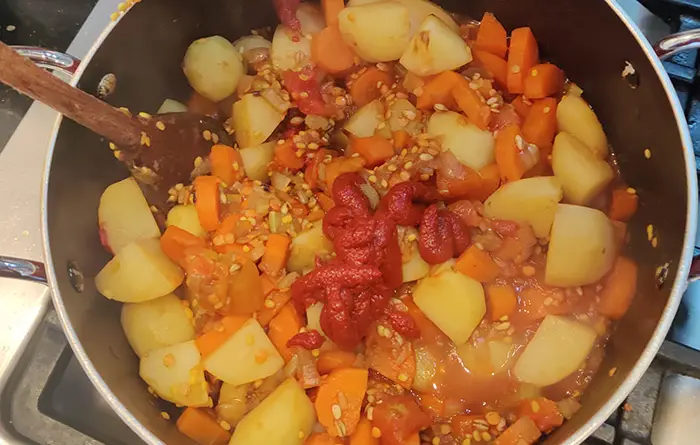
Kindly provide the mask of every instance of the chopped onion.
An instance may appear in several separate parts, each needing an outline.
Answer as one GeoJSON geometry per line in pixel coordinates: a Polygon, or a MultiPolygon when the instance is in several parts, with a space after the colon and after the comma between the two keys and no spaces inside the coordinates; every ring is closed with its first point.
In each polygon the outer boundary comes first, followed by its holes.
{"type": "Polygon", "coordinates": [[[321,378],[316,366],[316,363],[310,351],[299,347],[295,347],[292,357],[284,368],[285,375],[288,377],[295,377],[302,387],[306,389],[319,386],[321,382],[321,378]]]}
{"type": "Polygon", "coordinates": [[[577,400],[573,398],[568,398],[557,402],[558,408],[564,418],[568,420],[572,418],[577,411],[581,408],[581,404],[577,400]]]}
{"type": "Polygon", "coordinates": [[[278,91],[272,88],[267,88],[260,92],[261,96],[265,99],[278,111],[282,113],[286,112],[291,106],[290,102],[285,100],[278,91]]]}
{"type": "Polygon", "coordinates": [[[292,180],[291,178],[283,174],[278,172],[274,172],[271,177],[271,183],[274,188],[280,191],[284,191],[285,188],[288,187],[292,180]]]}
{"type": "Polygon", "coordinates": [[[278,233],[280,232],[281,224],[281,217],[280,213],[275,211],[271,211],[268,215],[268,219],[270,231],[272,233],[278,233]]]}
{"type": "Polygon", "coordinates": [[[379,203],[380,199],[379,195],[375,188],[368,183],[365,182],[364,184],[360,185],[360,188],[365,195],[368,199],[372,209],[376,209],[379,203]]]}

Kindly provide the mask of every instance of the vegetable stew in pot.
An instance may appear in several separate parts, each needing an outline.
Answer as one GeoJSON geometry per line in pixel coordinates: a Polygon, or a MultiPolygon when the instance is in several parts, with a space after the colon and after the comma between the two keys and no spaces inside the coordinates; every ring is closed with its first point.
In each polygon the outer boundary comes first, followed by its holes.
{"type": "Polygon", "coordinates": [[[553,62],[540,60],[536,37],[528,27],[508,30],[489,12],[478,23],[454,15],[425,0],[323,0],[321,6],[290,0],[274,0],[281,23],[273,30],[259,29],[233,43],[218,35],[194,41],[184,55],[183,70],[194,92],[187,105],[166,99],[159,112],[197,111],[224,119],[237,146],[222,145],[207,131],[201,136],[213,144],[209,157],[194,161],[191,184],[178,184],[168,192],[172,206],[161,229],[134,179],[121,180],[104,190],[99,207],[101,243],[115,256],[96,277],[97,288],[105,297],[124,303],[121,321],[127,339],[140,360],[140,374],[154,396],[185,408],[176,423],[180,431],[200,444],[350,444],[533,444],[574,415],[580,406],[578,400],[600,364],[614,322],[623,317],[635,293],[637,264],[621,254],[626,242],[626,221],[637,211],[637,194],[620,178],[602,126],[580,88],[553,62]]]}

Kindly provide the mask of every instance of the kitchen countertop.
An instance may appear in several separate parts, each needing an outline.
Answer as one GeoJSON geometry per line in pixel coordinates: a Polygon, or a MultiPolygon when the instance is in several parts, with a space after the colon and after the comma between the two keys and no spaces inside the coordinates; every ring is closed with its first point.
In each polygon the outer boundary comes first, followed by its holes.
{"type": "MultiPolygon", "coordinates": [[[[0,4],[0,41],[10,45],[21,45],[38,46],[54,50],[65,51],[81,26],[96,4],[97,0],[2,0],[0,4]]],[[[0,85],[0,152],[6,144],[33,101],[4,85],[0,85]]]]}

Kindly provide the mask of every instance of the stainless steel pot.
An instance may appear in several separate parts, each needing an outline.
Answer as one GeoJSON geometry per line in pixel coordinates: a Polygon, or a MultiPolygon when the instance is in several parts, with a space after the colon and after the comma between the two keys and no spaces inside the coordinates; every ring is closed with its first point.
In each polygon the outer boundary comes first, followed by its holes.
{"type": "MultiPolygon", "coordinates": [[[[638,293],[626,317],[618,324],[600,371],[584,396],[582,409],[544,442],[548,444],[580,444],[620,405],[652,361],[671,324],[685,287],[691,264],[696,224],[698,194],[695,161],[685,118],[670,81],[650,44],[613,0],[560,0],[556,2],[545,0],[473,0],[469,2],[446,0],[439,2],[447,9],[479,18],[486,9],[496,14],[506,27],[531,26],[540,43],[543,56],[552,59],[580,84],[604,125],[624,177],[640,195],[640,209],[629,225],[631,240],[629,252],[640,264],[638,293]],[[653,247],[647,234],[651,229],[659,244],[653,247]],[[626,66],[633,68],[634,74],[622,76],[626,66]],[[618,371],[609,377],[611,368],[618,371]]],[[[128,173],[106,148],[106,142],[75,123],[58,119],[47,163],[42,208],[45,265],[11,258],[0,258],[0,276],[12,276],[49,282],[55,307],[72,348],[89,378],[121,418],[148,444],[181,444],[192,443],[159,416],[160,409],[138,376],[137,360],[126,341],[119,324],[119,305],[98,295],[92,279],[110,257],[100,246],[97,228],[97,207],[102,190],[128,173]]],[[[191,40],[218,33],[233,40],[253,28],[276,23],[270,2],[192,0],[185,2],[147,0],[107,28],[73,76],[72,83],[93,94],[104,74],[115,73],[119,85],[108,102],[135,110],[154,111],[164,98],[184,99],[189,89],[180,68],[180,60],[191,40]]],[[[698,45],[700,33],[692,32],[664,40],[656,47],[660,55],[698,45]]]]}

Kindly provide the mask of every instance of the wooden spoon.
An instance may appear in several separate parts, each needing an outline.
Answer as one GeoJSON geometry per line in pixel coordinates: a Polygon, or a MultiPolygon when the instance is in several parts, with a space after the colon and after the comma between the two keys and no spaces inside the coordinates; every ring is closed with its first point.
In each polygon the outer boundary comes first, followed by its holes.
{"type": "Polygon", "coordinates": [[[220,122],[206,116],[190,113],[173,113],[151,116],[143,114],[132,116],[66,83],[18,54],[8,46],[0,42],[0,81],[35,100],[45,104],[81,125],[106,138],[116,146],[115,156],[126,165],[140,184],[148,202],[165,213],[170,205],[168,191],[178,183],[185,184],[189,182],[197,158],[206,159],[215,140],[230,145],[231,139],[220,122]]]}

